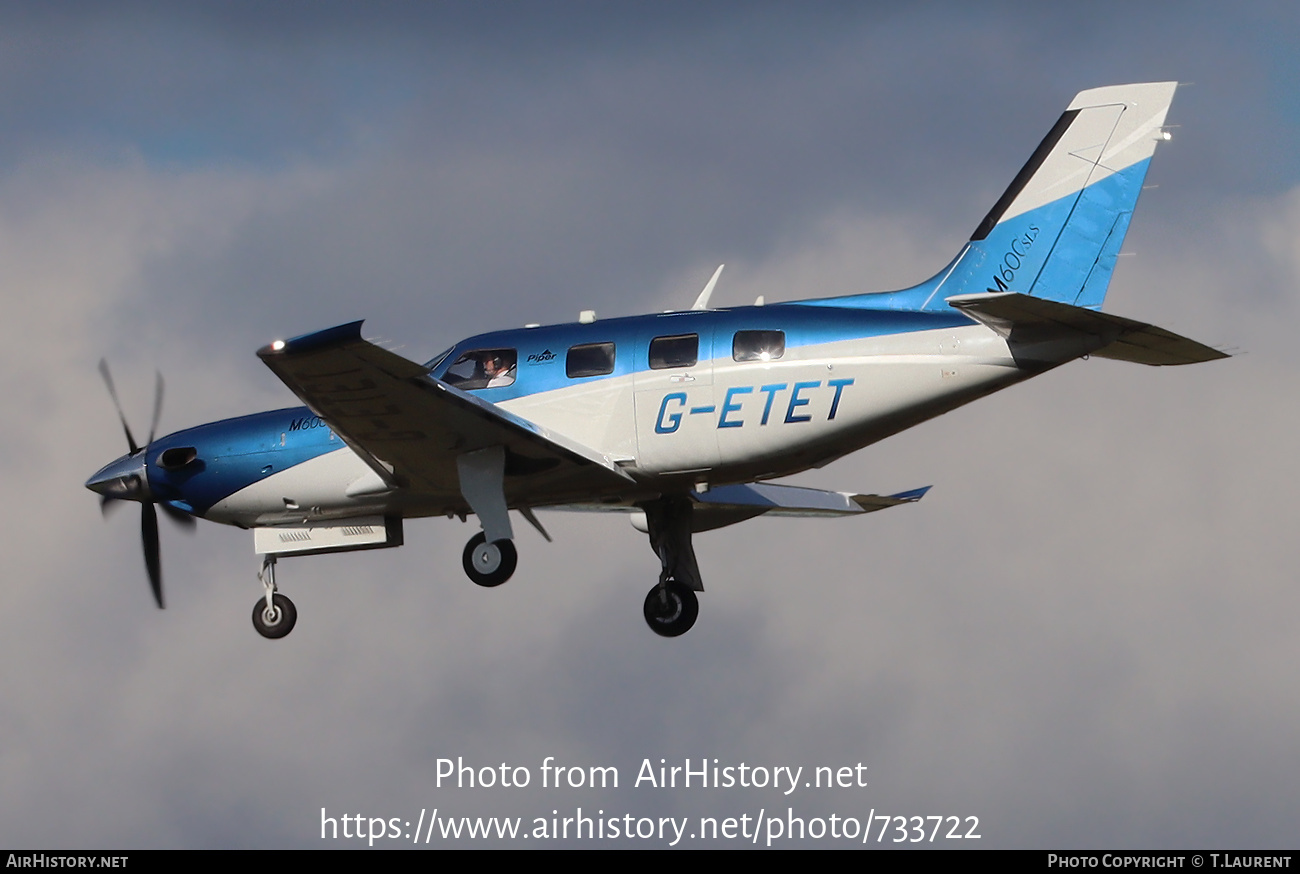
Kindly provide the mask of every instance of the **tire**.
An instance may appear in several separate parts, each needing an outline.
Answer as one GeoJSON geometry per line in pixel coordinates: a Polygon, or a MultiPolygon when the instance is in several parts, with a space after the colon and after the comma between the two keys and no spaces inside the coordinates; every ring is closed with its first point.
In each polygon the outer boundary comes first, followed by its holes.
{"type": "Polygon", "coordinates": [[[267,639],[277,639],[285,637],[292,631],[296,623],[296,608],[290,599],[278,592],[273,594],[272,601],[276,615],[268,621],[265,598],[259,598],[253,610],[252,621],[257,632],[267,639]]]}
{"type": "Polygon", "coordinates": [[[476,584],[483,587],[496,587],[507,581],[515,571],[517,564],[517,553],[511,540],[502,540],[488,544],[484,533],[480,532],[467,543],[463,553],[463,567],[468,577],[476,584]]]}
{"type": "Polygon", "coordinates": [[[644,602],[643,615],[651,630],[662,637],[675,637],[683,635],[692,628],[698,616],[699,609],[698,600],[694,591],[675,581],[670,581],[663,586],[657,585],[650,590],[644,602]],[[665,589],[667,597],[666,604],[663,595],[665,589]]]}

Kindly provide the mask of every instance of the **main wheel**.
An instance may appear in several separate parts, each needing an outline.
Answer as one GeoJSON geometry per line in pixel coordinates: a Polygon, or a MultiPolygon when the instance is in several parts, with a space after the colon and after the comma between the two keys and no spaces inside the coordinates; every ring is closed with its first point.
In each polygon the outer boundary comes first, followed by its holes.
{"type": "Polygon", "coordinates": [[[273,607],[268,611],[265,598],[259,598],[253,610],[252,621],[257,632],[267,639],[276,639],[284,637],[292,631],[296,622],[296,608],[290,599],[277,592],[272,595],[273,607]]]}
{"type": "Polygon", "coordinates": [[[651,630],[663,637],[675,637],[684,634],[691,629],[697,619],[699,610],[698,600],[694,591],[672,579],[665,584],[657,585],[650,590],[645,600],[643,609],[644,617],[651,630]]]}
{"type": "Polygon", "coordinates": [[[485,587],[499,586],[511,577],[517,566],[517,554],[512,540],[504,540],[488,543],[484,532],[479,532],[467,544],[463,553],[463,566],[466,573],[475,584],[485,587]]]}

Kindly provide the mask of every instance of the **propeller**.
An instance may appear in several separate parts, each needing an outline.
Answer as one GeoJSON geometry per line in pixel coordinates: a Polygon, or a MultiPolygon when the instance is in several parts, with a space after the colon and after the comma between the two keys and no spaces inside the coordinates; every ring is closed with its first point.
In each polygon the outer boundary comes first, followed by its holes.
{"type": "Polygon", "coordinates": [[[101,511],[105,517],[123,500],[134,500],[142,504],[141,535],[145,563],[151,590],[159,609],[164,607],[158,522],[156,506],[160,506],[167,515],[187,530],[193,530],[196,523],[192,516],[156,499],[149,485],[146,467],[150,447],[154,440],[160,417],[165,384],[160,373],[156,373],[153,413],[147,440],[143,447],[137,443],[127,421],[106,360],[100,359],[99,370],[112,399],[128,443],[129,453],[101,470],[87,482],[87,487],[101,494],[101,511]]]}

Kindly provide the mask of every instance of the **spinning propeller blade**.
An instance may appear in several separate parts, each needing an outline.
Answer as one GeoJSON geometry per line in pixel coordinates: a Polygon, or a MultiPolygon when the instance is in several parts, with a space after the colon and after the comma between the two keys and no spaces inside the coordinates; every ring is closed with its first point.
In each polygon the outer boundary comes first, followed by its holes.
{"type": "Polygon", "coordinates": [[[135,441],[126,419],[105,358],[99,362],[99,370],[106,385],[113,401],[126,436],[131,454],[137,452],[139,448],[135,441]]]}
{"type": "MultiPolygon", "coordinates": [[[[142,504],[141,537],[145,563],[151,591],[159,608],[164,608],[157,506],[161,506],[165,514],[188,531],[194,530],[195,521],[192,516],[167,504],[156,500],[149,486],[146,468],[149,448],[153,443],[160,419],[164,390],[164,382],[161,374],[156,372],[155,395],[148,439],[140,459],[138,474],[116,477],[118,494],[101,491],[101,511],[105,517],[124,499],[119,495],[126,491],[130,499],[137,500],[142,504]]],[[[119,417],[129,448],[129,458],[141,452],[127,421],[106,360],[101,359],[99,369],[119,417]]],[[[91,484],[98,491],[99,482],[91,484]]]]}
{"type": "Polygon", "coordinates": [[[157,514],[153,503],[142,504],[141,531],[145,562],[152,592],[159,608],[164,609],[161,570],[161,564],[157,514]]]}
{"type": "Polygon", "coordinates": [[[153,442],[160,417],[164,391],[164,382],[160,372],[156,370],[155,395],[153,413],[149,434],[149,438],[146,447],[153,442]]]}

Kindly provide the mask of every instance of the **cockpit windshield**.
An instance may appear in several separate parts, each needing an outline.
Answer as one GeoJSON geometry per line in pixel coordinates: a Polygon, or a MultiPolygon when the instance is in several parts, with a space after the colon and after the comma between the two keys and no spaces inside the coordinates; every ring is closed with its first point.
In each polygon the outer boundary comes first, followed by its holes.
{"type": "Polygon", "coordinates": [[[454,346],[446,349],[441,352],[428,361],[425,365],[426,370],[431,371],[435,370],[447,357],[455,348],[454,346]]]}
{"type": "Polygon", "coordinates": [[[444,382],[465,390],[473,390],[511,385],[515,381],[517,360],[517,351],[512,349],[483,349],[468,351],[457,358],[441,377],[444,382]]]}

